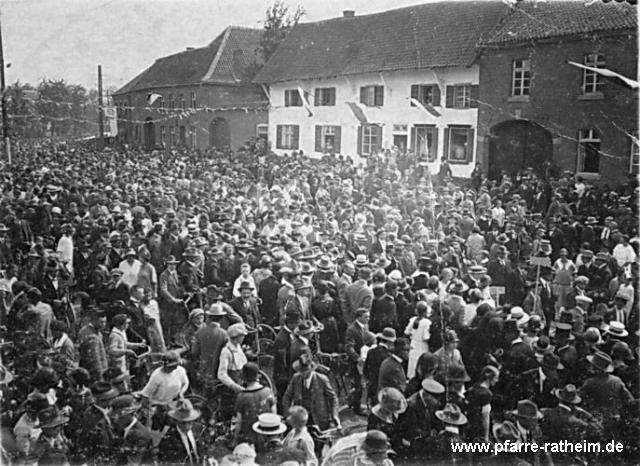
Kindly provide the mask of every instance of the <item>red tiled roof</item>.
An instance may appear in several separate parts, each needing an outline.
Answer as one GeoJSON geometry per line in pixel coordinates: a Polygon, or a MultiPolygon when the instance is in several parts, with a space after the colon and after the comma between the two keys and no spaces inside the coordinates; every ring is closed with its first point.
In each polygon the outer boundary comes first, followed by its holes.
{"type": "Polygon", "coordinates": [[[297,79],[318,78],[372,72],[459,66],[467,66],[474,60],[477,44],[482,36],[493,30],[499,21],[506,13],[508,7],[500,1],[461,1],[451,2],[431,3],[350,18],[337,18],[314,23],[301,23],[296,26],[257,75],[254,81],[267,83],[297,79]]]}
{"type": "Polygon", "coordinates": [[[180,85],[197,84],[202,82],[224,84],[239,84],[243,70],[255,61],[260,63],[260,55],[257,51],[262,37],[263,30],[237,27],[229,27],[206,47],[190,49],[159,59],[152,65],[116,92],[116,95],[135,91],[180,85]]]}
{"type": "Polygon", "coordinates": [[[547,1],[543,2],[523,1],[512,6],[509,13],[502,23],[500,27],[486,37],[482,45],[491,46],[507,45],[513,43],[598,32],[624,30],[637,30],[637,8],[627,2],[621,2],[613,1],[606,3],[598,1],[588,3],[578,0],[568,1],[547,1]]]}

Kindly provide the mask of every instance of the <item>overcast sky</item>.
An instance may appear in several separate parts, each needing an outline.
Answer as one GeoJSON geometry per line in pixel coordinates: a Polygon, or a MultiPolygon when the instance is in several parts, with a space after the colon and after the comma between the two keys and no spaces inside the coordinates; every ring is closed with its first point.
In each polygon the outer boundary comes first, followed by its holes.
{"type": "MultiPolygon", "coordinates": [[[[6,69],[7,83],[18,81],[35,84],[43,78],[64,78],[67,82],[81,84],[87,87],[97,87],[97,63],[102,65],[105,88],[120,87],[151,64],[156,58],[183,50],[187,47],[206,45],[229,25],[259,27],[272,0],[0,0],[0,11],[5,59],[11,66],[6,69]]],[[[430,0],[286,0],[292,9],[299,4],[308,12],[302,21],[314,21],[340,16],[345,9],[353,9],[358,14],[371,13],[426,2],[430,0]]]]}

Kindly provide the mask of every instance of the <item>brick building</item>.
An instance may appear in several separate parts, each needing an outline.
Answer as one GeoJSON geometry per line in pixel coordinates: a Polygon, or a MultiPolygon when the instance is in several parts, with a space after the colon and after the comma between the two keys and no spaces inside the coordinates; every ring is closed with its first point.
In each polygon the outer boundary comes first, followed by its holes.
{"type": "Polygon", "coordinates": [[[263,30],[238,27],[229,27],[206,47],[188,49],[182,52],[158,59],[155,63],[116,92],[113,97],[118,110],[119,124],[119,138],[122,142],[147,148],[186,146],[204,149],[210,147],[237,149],[245,142],[256,136],[266,137],[268,101],[259,85],[250,83],[261,62],[258,50],[263,30]]]}
{"type": "Polygon", "coordinates": [[[539,170],[549,161],[558,170],[568,170],[588,178],[616,184],[638,168],[638,148],[630,136],[638,133],[638,92],[616,78],[610,78],[570,65],[568,61],[611,70],[637,81],[638,54],[637,43],[637,11],[635,6],[618,2],[586,4],[574,1],[552,2],[524,2],[515,4],[497,29],[484,39],[476,62],[479,66],[478,159],[491,176],[496,176],[502,169],[513,172],[529,167],[539,170]]]}

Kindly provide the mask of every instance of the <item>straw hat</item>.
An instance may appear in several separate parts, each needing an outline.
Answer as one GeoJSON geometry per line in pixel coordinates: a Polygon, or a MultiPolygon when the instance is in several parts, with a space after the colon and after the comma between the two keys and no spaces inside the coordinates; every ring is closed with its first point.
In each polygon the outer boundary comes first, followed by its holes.
{"type": "Polygon", "coordinates": [[[273,413],[264,413],[259,415],[258,416],[258,421],[253,424],[252,427],[255,432],[259,434],[266,435],[277,435],[281,434],[286,431],[287,427],[282,421],[281,416],[273,413]]]}
{"type": "Polygon", "coordinates": [[[629,334],[625,326],[622,322],[616,321],[610,321],[607,328],[606,332],[615,337],[621,337],[619,338],[627,337],[629,334]]]}

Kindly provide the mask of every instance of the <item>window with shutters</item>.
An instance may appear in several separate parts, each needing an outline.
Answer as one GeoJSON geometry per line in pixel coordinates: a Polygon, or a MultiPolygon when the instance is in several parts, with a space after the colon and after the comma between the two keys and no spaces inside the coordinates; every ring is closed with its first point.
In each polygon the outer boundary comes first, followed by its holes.
{"type": "Polygon", "coordinates": [[[444,153],[449,163],[458,164],[467,164],[473,162],[474,129],[466,126],[450,126],[445,129],[445,149],[444,153]]]}
{"type": "MultiPolygon", "coordinates": [[[[417,100],[424,105],[427,104],[433,106],[440,106],[440,90],[438,85],[433,84],[431,85],[411,85],[411,98],[417,100]]],[[[412,101],[411,106],[416,106],[412,101]]]]}
{"type": "Polygon", "coordinates": [[[597,130],[593,129],[579,130],[578,153],[578,160],[577,167],[579,172],[599,173],[600,161],[600,149],[601,143],[600,136],[597,130]]]}
{"type": "Polygon", "coordinates": [[[384,87],[377,85],[372,85],[370,86],[364,86],[360,88],[360,103],[367,106],[383,106],[384,102],[384,87]]]}
{"type": "Polygon", "coordinates": [[[160,142],[163,147],[166,143],[166,127],[164,126],[160,126],[160,142]]]}
{"type": "Polygon", "coordinates": [[[197,108],[197,105],[196,92],[192,91],[190,94],[190,108],[195,109],[197,108]]]}
{"type": "Polygon", "coordinates": [[[637,130],[631,132],[631,136],[630,163],[630,173],[638,175],[640,172],[640,145],[638,137],[639,137],[639,133],[637,130]]]}
{"type": "MultiPolygon", "coordinates": [[[[583,72],[583,94],[591,94],[601,92],[603,84],[602,75],[593,71],[585,69],[583,72]]],[[[584,65],[594,68],[605,68],[605,63],[604,56],[597,54],[587,54],[584,58],[584,65]]]]}
{"type": "Polygon", "coordinates": [[[190,147],[195,148],[197,145],[197,136],[196,127],[191,125],[189,135],[190,143],[190,147]]]}
{"type": "Polygon", "coordinates": [[[314,95],[314,106],[335,106],[336,98],[336,88],[332,87],[333,88],[316,88],[314,95]]]}
{"type": "Polygon", "coordinates": [[[303,104],[298,89],[291,89],[289,90],[285,90],[285,107],[301,107],[303,104]]]}
{"type": "Polygon", "coordinates": [[[531,60],[527,59],[513,60],[512,85],[512,96],[527,96],[530,94],[531,76],[531,60]]]}
{"type": "Polygon", "coordinates": [[[364,156],[373,155],[377,153],[380,150],[382,137],[382,127],[378,125],[364,125],[359,128],[359,154],[364,156]]]}
{"type": "Polygon", "coordinates": [[[459,84],[446,87],[446,107],[449,108],[463,109],[468,108],[476,108],[478,103],[478,85],[464,84],[459,84]]]}
{"type": "Polygon", "coordinates": [[[299,145],[298,139],[299,139],[299,125],[277,125],[277,135],[276,148],[281,149],[298,149],[299,145]]]}
{"type": "Polygon", "coordinates": [[[437,153],[437,147],[438,129],[432,125],[415,125],[412,132],[412,145],[417,159],[432,162],[436,161],[437,153]]]}
{"type": "Polygon", "coordinates": [[[340,152],[341,126],[315,126],[315,151],[321,153],[327,153],[334,154],[340,152]]]}

